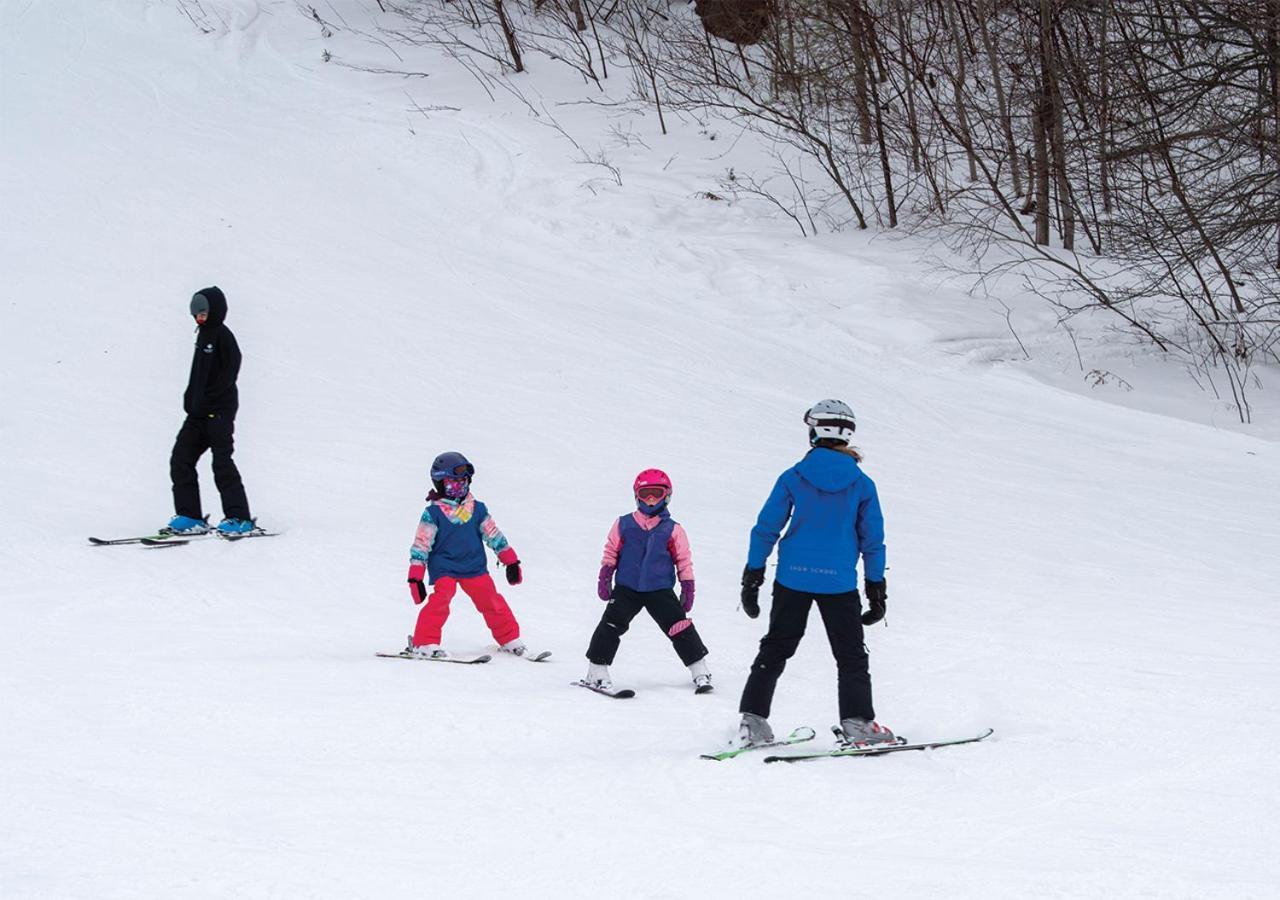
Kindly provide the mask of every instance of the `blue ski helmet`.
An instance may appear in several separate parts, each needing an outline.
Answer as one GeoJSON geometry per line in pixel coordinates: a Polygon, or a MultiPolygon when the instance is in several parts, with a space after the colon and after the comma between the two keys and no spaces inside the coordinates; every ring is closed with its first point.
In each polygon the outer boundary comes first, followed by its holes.
{"type": "Polygon", "coordinates": [[[461,453],[454,451],[447,451],[437,456],[433,461],[431,467],[431,480],[439,480],[446,477],[463,478],[471,478],[475,472],[474,466],[461,453]]]}
{"type": "Polygon", "coordinates": [[[448,451],[437,456],[433,461],[431,468],[431,475],[432,483],[436,493],[443,497],[449,495],[449,499],[460,500],[464,498],[466,493],[466,488],[462,488],[458,496],[450,496],[445,487],[445,479],[456,480],[461,479],[465,480],[468,486],[475,470],[473,465],[462,454],[455,451],[448,451]]]}

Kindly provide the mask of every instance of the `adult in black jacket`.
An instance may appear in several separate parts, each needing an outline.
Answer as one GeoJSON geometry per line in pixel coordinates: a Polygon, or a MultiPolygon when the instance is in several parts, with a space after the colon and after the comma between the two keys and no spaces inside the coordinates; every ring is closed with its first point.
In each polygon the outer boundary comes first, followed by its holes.
{"type": "Polygon", "coordinates": [[[250,512],[241,477],[232,458],[234,447],[234,422],[238,407],[237,378],[241,363],[241,354],[234,335],[226,326],[227,304],[223,292],[217,286],[205,288],[193,295],[189,309],[198,327],[189,380],[184,396],[184,408],[187,416],[177,436],[171,455],[170,466],[176,516],[168,527],[176,532],[206,531],[195,464],[206,450],[211,450],[214,480],[221,497],[224,518],[219,530],[237,533],[252,529],[250,512]]]}

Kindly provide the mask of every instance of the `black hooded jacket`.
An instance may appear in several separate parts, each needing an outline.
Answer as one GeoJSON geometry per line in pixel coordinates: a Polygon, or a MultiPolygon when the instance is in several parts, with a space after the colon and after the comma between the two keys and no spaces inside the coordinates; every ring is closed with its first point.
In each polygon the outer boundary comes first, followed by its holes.
{"type": "Polygon", "coordinates": [[[234,336],[224,323],[227,313],[227,302],[222,292],[217,286],[205,288],[198,292],[208,300],[209,308],[206,322],[198,328],[188,385],[184,395],[184,409],[189,416],[204,418],[216,414],[234,417],[238,409],[238,394],[236,382],[241,363],[241,354],[234,336]]]}

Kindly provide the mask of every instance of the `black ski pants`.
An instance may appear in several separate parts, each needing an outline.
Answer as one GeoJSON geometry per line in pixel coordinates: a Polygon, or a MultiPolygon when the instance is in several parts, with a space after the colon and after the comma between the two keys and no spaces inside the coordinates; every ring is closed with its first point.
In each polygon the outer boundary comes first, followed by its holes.
{"type": "Polygon", "coordinates": [[[587,653],[588,660],[596,665],[612,665],[620,644],[621,636],[627,632],[632,621],[641,610],[646,610],[655,622],[670,639],[682,662],[687,666],[705,657],[709,652],[702,642],[692,621],[687,619],[682,605],[672,589],[643,592],[635,591],[624,586],[615,586],[613,596],[592,636],[587,653]],[[681,620],[690,623],[672,636],[672,628],[681,620]]]}
{"type": "Polygon", "coordinates": [[[196,463],[206,450],[212,450],[212,468],[216,487],[221,497],[224,517],[243,519],[251,518],[245,490],[238,470],[232,458],[234,450],[234,417],[215,414],[205,417],[188,416],[178,432],[171,455],[170,468],[175,510],[177,514],[199,519],[203,517],[196,463]]]}
{"type": "Polygon", "coordinates": [[[839,594],[818,594],[793,590],[775,581],[767,634],[762,638],[740,702],[740,712],[769,717],[776,684],[788,661],[794,654],[805,632],[811,604],[816,601],[837,665],[839,713],[841,718],[874,719],[871,682],[862,626],[860,596],[856,590],[839,594]]]}

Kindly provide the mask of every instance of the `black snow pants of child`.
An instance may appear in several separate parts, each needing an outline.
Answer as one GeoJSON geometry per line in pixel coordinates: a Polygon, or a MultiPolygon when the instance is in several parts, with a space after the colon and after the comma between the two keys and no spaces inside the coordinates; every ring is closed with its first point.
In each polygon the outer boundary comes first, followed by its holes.
{"type": "Polygon", "coordinates": [[[641,610],[646,610],[671,641],[682,662],[687,666],[705,657],[709,652],[702,642],[691,620],[687,619],[681,603],[672,589],[641,592],[619,585],[614,588],[613,596],[592,636],[587,653],[588,660],[593,664],[612,665],[619,646],[621,636],[629,630],[630,623],[641,610]],[[683,621],[689,624],[672,635],[673,627],[683,621]]]}
{"type": "Polygon", "coordinates": [[[170,467],[175,510],[176,514],[198,519],[203,516],[196,466],[197,462],[206,450],[212,450],[212,468],[216,487],[220,494],[224,517],[247,520],[251,518],[245,490],[238,470],[232,458],[234,447],[234,417],[216,414],[200,418],[188,416],[179,431],[171,454],[170,467]]]}
{"type": "Polygon", "coordinates": [[[804,635],[811,604],[816,601],[837,665],[839,712],[841,719],[856,718],[872,721],[874,717],[867,651],[865,647],[859,594],[856,590],[839,594],[819,594],[793,590],[775,581],[768,631],[762,639],[741,699],[739,711],[768,718],[777,681],[804,635]]]}

